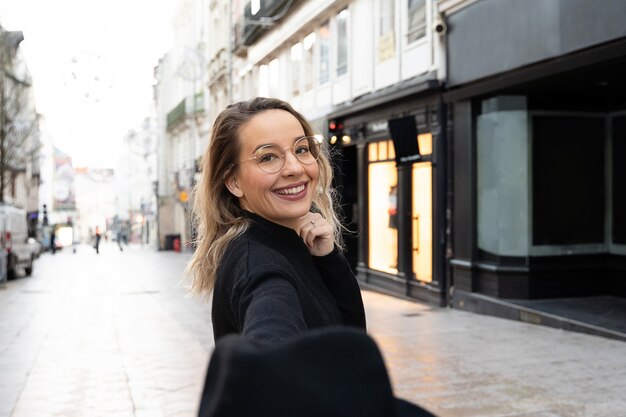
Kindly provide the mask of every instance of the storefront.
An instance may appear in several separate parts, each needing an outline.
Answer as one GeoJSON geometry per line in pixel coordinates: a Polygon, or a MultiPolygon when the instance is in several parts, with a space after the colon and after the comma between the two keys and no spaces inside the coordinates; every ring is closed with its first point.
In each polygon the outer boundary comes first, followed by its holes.
{"type": "Polygon", "coordinates": [[[451,144],[454,163],[452,176],[454,203],[451,207],[453,233],[450,284],[454,289],[453,305],[479,311],[483,296],[504,300],[525,300],[603,295],[626,297],[626,173],[626,80],[626,28],[619,22],[626,14],[626,5],[619,1],[604,1],[602,6],[563,1],[549,4],[533,0],[530,5],[504,0],[476,3],[448,17],[450,32],[448,40],[449,68],[448,90],[443,96],[452,109],[453,129],[451,144]],[[490,21],[489,42],[479,44],[472,41],[481,37],[490,21]],[[536,9],[543,9],[541,14],[531,13],[536,9]]]}
{"type": "Polygon", "coordinates": [[[445,128],[441,129],[440,119],[445,119],[445,108],[441,102],[438,84],[432,79],[413,80],[411,85],[396,86],[391,92],[365,97],[346,108],[332,113],[328,121],[330,141],[336,168],[335,178],[346,223],[351,232],[346,233],[347,256],[363,286],[400,296],[414,298],[437,305],[445,304],[445,209],[445,128]]]}

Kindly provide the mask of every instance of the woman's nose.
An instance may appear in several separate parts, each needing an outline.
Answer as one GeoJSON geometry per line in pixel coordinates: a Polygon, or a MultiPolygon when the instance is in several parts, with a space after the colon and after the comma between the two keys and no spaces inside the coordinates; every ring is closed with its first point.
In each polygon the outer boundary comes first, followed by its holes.
{"type": "Polygon", "coordinates": [[[283,173],[287,175],[295,175],[299,174],[303,172],[304,168],[300,162],[296,157],[292,150],[286,150],[285,153],[285,164],[283,168],[283,173]]]}

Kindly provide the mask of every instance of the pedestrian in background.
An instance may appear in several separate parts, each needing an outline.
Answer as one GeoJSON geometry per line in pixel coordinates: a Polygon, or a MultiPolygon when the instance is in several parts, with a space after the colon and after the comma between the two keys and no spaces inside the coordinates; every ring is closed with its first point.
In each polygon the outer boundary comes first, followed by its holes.
{"type": "Polygon", "coordinates": [[[53,255],[55,254],[56,250],[56,233],[54,227],[51,229],[50,236],[50,249],[53,255]]]}
{"type": "Polygon", "coordinates": [[[101,238],[101,235],[100,231],[99,226],[96,226],[95,231],[95,240],[94,249],[95,249],[97,254],[99,254],[99,246],[101,238]]]}
{"type": "Polygon", "coordinates": [[[341,226],[333,206],[332,169],[324,143],[313,136],[314,132],[309,123],[287,103],[277,99],[258,98],[230,105],[217,117],[203,162],[202,176],[196,188],[194,212],[198,225],[197,248],[187,270],[192,279],[191,291],[206,296],[213,290],[212,315],[213,330],[216,342],[227,334],[238,334],[259,340],[273,342],[303,333],[309,329],[335,325],[350,325],[365,330],[365,315],[359,287],[347,261],[341,251],[341,226]]]}
{"type": "Polygon", "coordinates": [[[123,248],[122,243],[128,245],[127,240],[126,234],[122,227],[120,226],[117,231],[116,236],[116,240],[118,244],[120,251],[123,251],[123,248]]]}

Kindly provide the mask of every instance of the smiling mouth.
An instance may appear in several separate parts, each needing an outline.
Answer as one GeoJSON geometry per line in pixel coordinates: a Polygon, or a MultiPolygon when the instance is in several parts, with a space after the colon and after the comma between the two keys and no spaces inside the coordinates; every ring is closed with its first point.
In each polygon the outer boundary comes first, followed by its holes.
{"type": "Polygon", "coordinates": [[[302,192],[305,188],[305,184],[301,184],[301,185],[293,187],[288,188],[284,188],[276,190],[274,192],[281,195],[296,195],[302,192]]]}

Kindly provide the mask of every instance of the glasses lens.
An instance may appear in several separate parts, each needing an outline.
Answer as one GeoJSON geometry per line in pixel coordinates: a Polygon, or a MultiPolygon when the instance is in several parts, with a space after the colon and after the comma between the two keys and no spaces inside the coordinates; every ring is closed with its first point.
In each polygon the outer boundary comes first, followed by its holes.
{"type": "Polygon", "coordinates": [[[298,140],[294,145],[294,153],[300,162],[304,164],[311,164],[317,160],[319,156],[320,150],[320,145],[315,137],[304,137],[298,140]]]}
{"type": "Polygon", "coordinates": [[[270,145],[259,149],[255,154],[255,158],[260,169],[268,173],[273,173],[278,172],[282,168],[284,160],[283,161],[284,151],[277,146],[270,145]]]}

